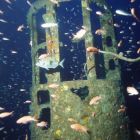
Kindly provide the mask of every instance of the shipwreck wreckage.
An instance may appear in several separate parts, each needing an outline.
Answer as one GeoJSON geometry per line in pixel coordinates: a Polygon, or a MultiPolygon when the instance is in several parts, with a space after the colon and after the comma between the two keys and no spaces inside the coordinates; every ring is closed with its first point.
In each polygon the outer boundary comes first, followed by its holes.
{"type": "MultiPolygon", "coordinates": [[[[125,113],[117,110],[124,108],[124,99],[121,90],[120,71],[118,61],[114,59],[111,55],[95,54],[90,60],[85,49],[90,46],[98,46],[99,49],[114,53],[116,53],[116,44],[113,25],[112,22],[112,15],[105,0],[79,0],[63,1],[58,3],[59,5],[54,4],[49,0],[36,0],[32,5],[28,13],[27,20],[30,30],[30,37],[32,44],[31,52],[32,62],[32,80],[31,97],[33,102],[30,108],[32,115],[36,114],[40,121],[47,121],[47,127],[41,129],[41,128],[36,127],[34,123],[30,124],[31,136],[31,140],[129,140],[128,129],[128,118],[125,113]],[[82,67],[78,69],[87,69],[83,72],[85,76],[82,78],[73,79],[67,78],[69,74],[66,64],[69,64],[67,57],[64,63],[64,69],[56,71],[52,73],[47,72],[42,68],[35,66],[39,56],[50,51],[58,62],[63,59],[63,57],[68,55],[71,51],[78,52],[80,47],[82,51],[82,57],[77,57],[76,61],[83,59],[82,67]],[[66,38],[65,32],[69,31],[69,22],[75,22],[73,25],[79,22],[80,26],[85,26],[88,30],[84,40],[77,42],[72,42],[70,38],[66,38]],[[68,28],[64,29],[63,23],[70,18],[67,15],[64,20],[62,16],[72,13],[73,8],[77,8],[79,5],[79,11],[75,9],[75,17],[80,14],[81,21],[74,19],[66,23],[67,27],[68,28]],[[80,124],[88,129],[86,132],[78,132],[72,129],[71,125],[76,123],[80,124]],[[41,23],[59,23],[57,27],[49,28],[47,29],[41,28],[41,23]],[[96,35],[94,32],[102,26],[107,32],[101,36],[96,35]],[[93,97],[99,97],[99,100],[92,105],[88,104],[93,97]],[[104,16],[99,16],[95,13],[95,9],[98,10],[103,11],[104,16]],[[50,88],[49,85],[53,83],[59,84],[58,88],[50,88]],[[65,46],[65,40],[68,40],[73,48],[67,48],[71,46],[65,46]],[[65,50],[66,54],[63,54],[65,50]]],[[[71,62],[73,56],[71,56],[71,62]]]]}

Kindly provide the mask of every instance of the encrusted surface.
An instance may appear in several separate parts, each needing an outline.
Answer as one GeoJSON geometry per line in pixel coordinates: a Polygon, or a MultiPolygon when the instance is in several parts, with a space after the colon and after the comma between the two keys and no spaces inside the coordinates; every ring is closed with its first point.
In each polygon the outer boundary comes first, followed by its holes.
{"type": "MultiPolygon", "coordinates": [[[[127,119],[123,113],[118,113],[120,106],[124,104],[124,100],[120,90],[120,81],[119,70],[117,67],[114,71],[108,69],[108,62],[111,57],[106,55],[105,60],[105,66],[107,71],[106,75],[106,79],[102,80],[96,79],[95,69],[94,68],[89,72],[87,80],[80,80],[72,81],[60,82],[60,73],[58,72],[53,75],[51,74],[46,74],[47,80],[48,78],[48,83],[44,84],[39,84],[39,69],[35,65],[38,56],[34,55],[37,53],[32,53],[33,63],[33,75],[32,98],[33,102],[31,106],[31,112],[39,117],[42,108],[50,108],[51,112],[51,125],[48,130],[44,130],[35,126],[35,124],[31,124],[31,139],[34,140],[128,140],[127,125],[127,119]],[[41,90],[48,90],[50,95],[50,101],[40,106],[37,101],[37,92],[41,90]],[[70,122],[69,119],[74,119],[78,123],[88,128],[88,133],[78,132],[72,129],[71,126],[74,122],[70,122]],[[101,98],[97,104],[89,105],[92,98],[98,96],[101,98]],[[52,83],[56,83],[59,85],[57,88],[51,89],[48,85],[52,83]],[[84,100],[81,100],[79,96],[76,93],[78,92],[71,92],[74,91],[78,91],[78,89],[83,96],[84,100]]],[[[101,23],[107,31],[107,34],[110,34],[113,40],[113,46],[115,46],[115,42],[114,33],[112,26],[108,25],[106,22],[111,19],[111,14],[107,13],[105,17],[100,19],[101,23]]],[[[84,25],[90,29],[90,22],[88,22],[89,14],[84,14],[84,25]]],[[[35,8],[39,9],[45,5],[46,5],[45,0],[41,0],[39,6],[38,3],[39,1],[35,2],[35,8]]],[[[103,47],[105,50],[115,52],[115,48],[108,48],[104,42],[107,35],[105,35],[103,39],[103,47]]],[[[40,47],[45,49],[45,42],[41,45],[36,45],[32,47],[32,52],[37,51],[40,47]]],[[[89,37],[91,34],[89,31],[89,36],[85,37],[89,40],[84,42],[86,47],[92,44],[92,39],[89,37]]],[[[87,60],[87,69],[90,69],[94,64],[94,60],[87,60]]],[[[30,16],[34,13],[34,9],[30,9],[28,16],[28,22],[32,24],[30,16]]],[[[103,0],[98,1],[97,5],[101,5],[105,4],[103,0]]],[[[33,36],[33,41],[37,40],[37,36],[33,36]]],[[[56,47],[56,51],[59,52],[59,47],[56,47]]],[[[56,38],[58,38],[58,35],[56,31],[56,38]]],[[[85,11],[83,5],[83,14],[85,11]]],[[[36,32],[35,28],[32,32],[36,32]]],[[[59,56],[55,57],[59,60],[59,56]]],[[[35,25],[33,24],[31,27],[35,25]]]]}

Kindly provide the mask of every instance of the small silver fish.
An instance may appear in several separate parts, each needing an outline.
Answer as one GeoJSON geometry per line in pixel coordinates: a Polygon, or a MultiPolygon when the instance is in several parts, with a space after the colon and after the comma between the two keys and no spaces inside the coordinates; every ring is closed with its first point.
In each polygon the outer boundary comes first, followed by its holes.
{"type": "Polygon", "coordinates": [[[32,6],[31,2],[28,0],[27,0],[27,4],[30,6],[32,6]]]}
{"type": "Polygon", "coordinates": [[[3,19],[0,19],[0,22],[7,23],[7,21],[3,19]]]}
{"type": "Polygon", "coordinates": [[[1,9],[0,11],[0,15],[3,15],[4,13],[1,9]]]}
{"type": "Polygon", "coordinates": [[[0,127],[0,131],[1,131],[6,127],[0,127]]]}
{"type": "Polygon", "coordinates": [[[36,66],[43,68],[47,69],[45,70],[53,69],[57,68],[59,66],[63,68],[64,68],[63,63],[64,63],[64,59],[60,62],[57,61],[53,58],[46,58],[48,59],[43,59],[38,61],[36,64],[36,66]]]}
{"type": "Polygon", "coordinates": [[[6,3],[11,4],[11,1],[9,0],[5,0],[5,2],[8,2],[6,3]]]}
{"type": "Polygon", "coordinates": [[[9,38],[3,37],[2,40],[6,41],[11,40],[9,38]]]}
{"type": "Polygon", "coordinates": [[[103,13],[100,11],[96,11],[96,15],[103,16],[103,13]]]}
{"type": "Polygon", "coordinates": [[[19,26],[18,25],[17,31],[18,31],[22,32],[24,28],[25,28],[23,24],[19,26]]]}
{"type": "Polygon", "coordinates": [[[132,16],[132,15],[122,10],[116,10],[115,13],[119,15],[126,16],[132,16]]]}
{"type": "Polygon", "coordinates": [[[58,26],[58,24],[56,23],[45,23],[40,26],[43,28],[49,28],[58,26]]]}
{"type": "Polygon", "coordinates": [[[5,109],[2,107],[0,107],[0,111],[3,111],[5,109]]]}

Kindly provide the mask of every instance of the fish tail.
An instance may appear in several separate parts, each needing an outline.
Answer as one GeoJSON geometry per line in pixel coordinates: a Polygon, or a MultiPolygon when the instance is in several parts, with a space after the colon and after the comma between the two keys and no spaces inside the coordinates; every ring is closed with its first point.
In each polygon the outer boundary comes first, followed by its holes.
{"type": "Polygon", "coordinates": [[[14,114],[14,111],[11,111],[11,115],[13,118],[14,114]]]}
{"type": "Polygon", "coordinates": [[[38,122],[38,118],[37,115],[34,115],[33,117],[35,122],[38,122]]]}
{"type": "Polygon", "coordinates": [[[86,133],[89,137],[89,140],[92,140],[92,134],[90,130],[87,130],[86,133]]]}
{"type": "Polygon", "coordinates": [[[65,59],[64,59],[58,64],[63,68],[64,68],[63,64],[65,59]]]}
{"type": "Polygon", "coordinates": [[[139,22],[140,22],[140,20],[135,14],[134,18],[139,22]]]}
{"type": "Polygon", "coordinates": [[[58,6],[56,7],[60,7],[60,3],[56,4],[58,6]]]}
{"type": "Polygon", "coordinates": [[[93,139],[92,134],[93,133],[89,130],[87,130],[87,133],[89,137],[89,140],[92,140],[93,139]]]}
{"type": "Polygon", "coordinates": [[[132,16],[132,14],[127,14],[127,16],[132,16]]]}

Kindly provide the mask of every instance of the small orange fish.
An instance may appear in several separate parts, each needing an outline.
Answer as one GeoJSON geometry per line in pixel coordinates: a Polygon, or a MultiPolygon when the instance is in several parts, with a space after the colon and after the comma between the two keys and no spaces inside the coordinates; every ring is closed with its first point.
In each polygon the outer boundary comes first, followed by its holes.
{"type": "Polygon", "coordinates": [[[122,112],[121,113],[125,112],[125,109],[120,109],[119,108],[118,113],[122,112]]]}
{"type": "Polygon", "coordinates": [[[94,47],[89,47],[85,50],[88,52],[98,53],[99,51],[100,50],[94,47]]]}
{"type": "Polygon", "coordinates": [[[76,131],[81,132],[87,133],[88,132],[88,128],[80,124],[76,123],[74,124],[73,125],[72,123],[71,128],[76,131]]]}
{"type": "Polygon", "coordinates": [[[140,19],[137,17],[135,8],[131,8],[130,10],[133,17],[139,22],[140,22],[140,19]]]}
{"type": "Polygon", "coordinates": [[[140,47],[137,51],[138,54],[140,54],[140,47]]]}
{"type": "Polygon", "coordinates": [[[42,128],[43,127],[47,127],[48,123],[44,121],[42,121],[38,123],[35,125],[42,128]]]}
{"type": "Polygon", "coordinates": [[[55,83],[51,84],[47,87],[52,88],[58,88],[59,86],[59,84],[55,83]]]}
{"type": "Polygon", "coordinates": [[[18,124],[25,124],[35,121],[37,122],[38,121],[35,117],[29,116],[24,116],[20,118],[15,122],[18,124]]]}
{"type": "Polygon", "coordinates": [[[55,54],[55,49],[56,45],[54,39],[53,41],[52,37],[51,37],[46,40],[48,40],[47,45],[48,54],[52,55],[55,54]]]}
{"type": "Polygon", "coordinates": [[[76,120],[72,118],[68,118],[68,121],[72,123],[77,123],[77,121],[76,120]]]}
{"type": "Polygon", "coordinates": [[[48,52],[47,54],[45,53],[46,54],[41,54],[38,58],[39,60],[47,58],[49,56],[48,52]]]}
{"type": "Polygon", "coordinates": [[[0,118],[3,118],[13,115],[13,111],[11,112],[6,112],[0,113],[0,118]]]}
{"type": "Polygon", "coordinates": [[[101,29],[97,29],[95,32],[95,34],[100,35],[105,35],[106,34],[106,30],[103,28],[101,29]]]}
{"type": "Polygon", "coordinates": [[[121,26],[117,23],[112,24],[115,25],[113,26],[119,28],[121,26]]]}
{"type": "Polygon", "coordinates": [[[96,105],[99,104],[99,100],[101,100],[101,96],[96,96],[94,97],[93,97],[89,103],[89,105],[94,105],[92,104],[96,105]]]}

